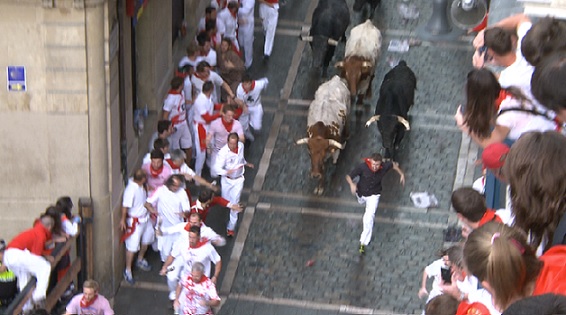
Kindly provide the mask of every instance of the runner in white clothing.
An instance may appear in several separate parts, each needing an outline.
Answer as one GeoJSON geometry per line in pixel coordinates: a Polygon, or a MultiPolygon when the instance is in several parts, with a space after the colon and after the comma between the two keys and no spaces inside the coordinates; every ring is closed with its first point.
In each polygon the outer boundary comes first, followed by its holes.
{"type": "Polygon", "coordinates": [[[251,67],[253,60],[253,53],[254,31],[254,12],[255,0],[240,0],[241,6],[238,12],[238,23],[239,27],[238,30],[238,40],[240,44],[243,49],[245,60],[244,64],[247,69],[251,67]]]}
{"type": "MultiPolygon", "coordinates": [[[[158,231],[161,227],[166,228],[171,227],[183,222],[184,214],[185,211],[190,211],[190,206],[186,193],[180,189],[182,182],[176,175],[171,175],[164,185],[159,188],[146,200],[145,207],[152,213],[156,212],[156,207],[158,210],[158,222],[156,228],[158,231]]],[[[164,261],[170,254],[173,245],[179,234],[173,234],[171,235],[163,236],[158,238],[158,247],[160,251],[162,261],[164,261]]]]}
{"type": "Polygon", "coordinates": [[[255,131],[260,131],[262,127],[263,109],[261,102],[261,93],[267,86],[269,82],[267,78],[263,78],[256,80],[254,80],[247,74],[242,77],[242,83],[239,84],[236,92],[237,96],[237,99],[243,101],[247,107],[247,112],[246,109],[239,119],[243,127],[245,136],[248,140],[253,141],[255,137],[249,127],[251,126],[255,131]]]}
{"type": "Polygon", "coordinates": [[[232,45],[238,54],[240,54],[238,41],[237,37],[238,27],[238,15],[239,3],[236,1],[230,1],[227,6],[218,13],[217,20],[224,24],[225,28],[224,33],[221,35],[225,38],[231,39],[232,45]]]}
{"type": "Polygon", "coordinates": [[[149,221],[149,214],[144,205],[147,198],[147,190],[145,186],[147,179],[147,174],[141,169],[134,171],[134,175],[130,180],[123,193],[122,210],[122,215],[120,223],[120,229],[125,233],[121,240],[125,242],[126,252],[126,266],[124,272],[124,278],[128,283],[133,284],[134,282],[131,269],[135,253],[139,251],[136,265],[140,269],[146,271],[151,270],[151,267],[144,257],[148,247],[154,240],[154,231],[153,227],[149,221]]]}
{"type": "Polygon", "coordinates": [[[193,140],[187,123],[186,100],[183,90],[184,86],[184,79],[177,77],[171,80],[171,88],[164,102],[163,109],[162,119],[170,120],[172,123],[174,128],[174,132],[171,136],[171,149],[181,149],[185,151],[189,160],[186,162],[190,164],[190,159],[192,156],[192,152],[193,140]]]}
{"type": "Polygon", "coordinates": [[[197,175],[201,176],[204,163],[206,159],[207,149],[206,137],[210,123],[214,120],[219,117],[219,114],[214,114],[215,105],[212,100],[212,94],[214,87],[212,82],[208,81],[203,84],[203,91],[196,97],[193,109],[194,111],[194,116],[193,125],[196,143],[196,148],[195,171],[197,175]]]}
{"type": "Polygon", "coordinates": [[[161,275],[165,275],[172,271],[172,276],[168,276],[168,285],[170,289],[169,299],[174,300],[175,298],[174,290],[180,276],[182,278],[188,275],[194,262],[199,262],[203,264],[205,269],[204,274],[216,283],[222,267],[221,258],[215,249],[207,239],[201,239],[201,227],[197,226],[190,226],[188,229],[188,238],[183,237],[179,238],[170,254],[165,261],[160,272],[161,275]],[[211,278],[212,263],[215,263],[214,274],[211,278]],[[182,266],[180,271],[176,270],[178,266],[182,266]],[[174,263],[175,268],[168,268],[174,263]],[[178,261],[182,263],[180,265],[178,261]]]}
{"type": "MultiPolygon", "coordinates": [[[[243,129],[241,123],[237,120],[234,119],[235,109],[233,105],[224,105],[221,112],[221,116],[215,120],[210,124],[207,136],[207,144],[209,148],[211,148],[209,165],[214,165],[218,153],[223,146],[226,145],[228,135],[233,132],[238,133],[240,141],[244,143],[245,139],[243,129]]],[[[214,172],[214,168],[211,168],[211,177],[217,177],[218,175],[214,172]]]]}
{"type": "Polygon", "coordinates": [[[210,64],[205,61],[201,61],[197,66],[194,74],[191,80],[195,94],[196,96],[202,92],[202,88],[205,82],[209,81],[213,83],[214,87],[213,91],[212,98],[213,103],[218,103],[220,99],[218,96],[217,92],[220,88],[224,89],[231,99],[234,99],[236,95],[231,89],[229,85],[222,79],[222,77],[215,72],[211,70],[210,64]]]}
{"type": "MultiPolygon", "coordinates": [[[[241,193],[243,189],[244,181],[244,176],[245,166],[253,168],[253,164],[247,162],[244,157],[244,144],[239,141],[239,137],[237,133],[231,133],[228,137],[228,142],[219,152],[214,167],[214,171],[221,176],[221,183],[222,197],[228,200],[233,204],[238,204],[240,201],[241,193]]],[[[231,237],[234,236],[234,232],[238,217],[238,212],[231,209],[229,222],[227,226],[227,236],[231,237]]]]}

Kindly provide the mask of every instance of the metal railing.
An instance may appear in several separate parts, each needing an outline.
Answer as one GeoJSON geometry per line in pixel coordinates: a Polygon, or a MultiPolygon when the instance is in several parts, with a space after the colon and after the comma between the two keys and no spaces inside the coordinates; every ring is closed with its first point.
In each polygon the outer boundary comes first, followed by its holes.
{"type": "MultiPolygon", "coordinates": [[[[61,243],[56,246],[52,253],[54,260],[51,264],[52,273],[57,264],[62,258],[72,247],[74,242],[76,245],[76,256],[66,273],[49,292],[46,298],[44,307],[47,311],[51,312],[63,294],[72,282],[76,279],[77,289],[81,289],[83,282],[87,279],[92,277],[94,268],[92,243],[93,237],[93,215],[92,202],[90,198],[80,198],[79,203],[79,215],[81,218],[81,225],[77,236],[69,238],[65,243],[61,243]]],[[[6,309],[1,313],[4,315],[16,315],[21,314],[23,308],[31,297],[37,282],[36,278],[32,277],[25,287],[18,294],[6,309]]]]}

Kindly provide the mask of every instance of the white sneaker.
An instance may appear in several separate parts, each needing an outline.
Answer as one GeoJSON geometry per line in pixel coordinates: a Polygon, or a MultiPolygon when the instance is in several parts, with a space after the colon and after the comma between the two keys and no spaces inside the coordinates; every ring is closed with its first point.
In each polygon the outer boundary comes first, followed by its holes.
{"type": "Polygon", "coordinates": [[[168,295],[169,300],[174,301],[176,298],[176,292],[174,291],[170,291],[169,296],[168,295]]]}

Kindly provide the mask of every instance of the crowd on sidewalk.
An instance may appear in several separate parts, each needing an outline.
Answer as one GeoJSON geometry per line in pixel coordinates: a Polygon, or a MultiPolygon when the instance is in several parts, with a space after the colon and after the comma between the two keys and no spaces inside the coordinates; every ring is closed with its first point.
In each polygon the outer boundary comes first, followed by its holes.
{"type": "Polygon", "coordinates": [[[424,314],[476,314],[480,315],[559,314],[566,314],[566,168],[566,91],[563,87],[566,77],[566,22],[549,17],[543,18],[534,23],[524,14],[509,17],[479,32],[474,40],[473,70],[467,76],[465,104],[460,105],[455,116],[457,126],[483,149],[481,161],[487,174],[471,187],[462,187],[452,193],[452,205],[461,224],[463,241],[443,251],[440,258],[424,268],[419,294],[420,298],[428,297],[424,314]],[[503,206],[498,194],[501,189],[499,185],[507,186],[506,201],[503,206]],[[426,287],[428,277],[434,278],[430,292],[426,287]],[[502,70],[498,72],[494,71],[495,66],[502,70]]]}
{"type": "MultiPolygon", "coordinates": [[[[169,289],[169,298],[177,312],[183,314],[210,314],[212,307],[218,305],[220,301],[215,288],[222,265],[221,258],[214,247],[226,244],[225,237],[235,237],[238,215],[243,209],[240,199],[243,188],[245,168],[255,167],[244,158],[245,144],[251,145],[262,128],[263,113],[261,94],[270,81],[266,78],[253,79],[245,72],[253,64],[254,18],[255,0],[225,1],[212,0],[198,26],[196,38],[188,44],[187,53],[179,62],[175,77],[171,79],[170,90],[165,98],[156,133],[152,137],[148,153],[141,168],[135,171],[126,188],[123,196],[121,226],[126,249],[126,266],[123,273],[126,283],[135,284],[132,265],[145,272],[153,269],[144,257],[149,247],[159,252],[163,263],[159,274],[166,276],[169,289]],[[205,224],[208,212],[214,206],[230,208],[225,235],[219,235],[205,224]]],[[[278,0],[259,0],[259,7],[264,26],[265,40],[263,62],[267,62],[271,53],[277,20],[278,0]]]]}

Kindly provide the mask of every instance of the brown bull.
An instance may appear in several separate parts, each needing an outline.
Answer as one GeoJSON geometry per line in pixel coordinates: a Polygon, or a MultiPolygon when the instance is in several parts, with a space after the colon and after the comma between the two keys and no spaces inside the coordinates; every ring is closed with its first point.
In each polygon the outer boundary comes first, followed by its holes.
{"type": "Polygon", "coordinates": [[[348,117],[350,105],[350,101],[348,89],[345,84],[338,76],[334,76],[331,80],[321,85],[315,95],[315,100],[310,104],[307,125],[307,129],[308,137],[298,140],[296,144],[307,144],[311,160],[311,177],[316,178],[320,181],[314,192],[320,195],[324,189],[324,163],[331,155],[333,158],[333,163],[336,165],[340,150],[344,148],[343,142],[348,136],[348,117]]]}
{"type": "Polygon", "coordinates": [[[382,37],[380,31],[373,24],[370,19],[353,28],[346,44],[345,55],[344,60],[336,63],[335,66],[340,72],[342,77],[347,81],[350,93],[352,104],[357,96],[357,104],[360,105],[366,97],[371,97],[372,93],[371,88],[376,63],[380,54],[382,37]]]}

